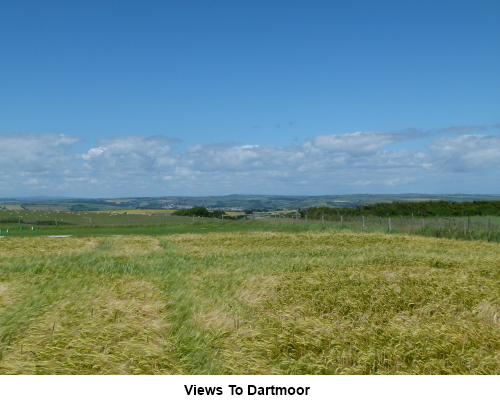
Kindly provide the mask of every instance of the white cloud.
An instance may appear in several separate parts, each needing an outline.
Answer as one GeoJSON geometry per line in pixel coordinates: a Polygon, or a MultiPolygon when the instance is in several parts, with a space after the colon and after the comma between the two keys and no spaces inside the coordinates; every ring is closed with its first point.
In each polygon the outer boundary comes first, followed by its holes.
{"type": "Polygon", "coordinates": [[[89,170],[103,170],[118,169],[127,172],[147,172],[153,169],[153,167],[165,164],[165,157],[171,152],[171,147],[167,145],[170,139],[160,136],[145,137],[143,136],[133,136],[129,137],[116,137],[99,141],[100,146],[89,150],[87,154],[82,154],[81,157],[86,163],[84,167],[89,170]]]}
{"type": "MultiPolygon", "coordinates": [[[[408,134],[393,134],[373,132],[358,132],[349,134],[317,136],[299,146],[282,147],[251,145],[239,145],[232,143],[189,146],[185,151],[175,151],[171,146],[172,140],[161,136],[147,137],[142,136],[118,137],[101,140],[84,154],[71,153],[70,148],[81,139],[64,135],[44,134],[20,134],[0,135],[0,190],[3,195],[12,195],[21,183],[26,191],[42,188],[59,190],[68,195],[88,196],[135,195],[261,193],[297,193],[318,194],[360,192],[411,192],[416,191],[445,192],[444,186],[463,187],[447,192],[469,192],[464,187],[472,187],[476,193],[478,172],[490,175],[500,168],[500,136],[466,135],[440,139],[429,144],[428,152],[401,150],[380,150],[390,143],[397,149],[397,142],[408,138],[408,134]],[[461,181],[455,180],[458,171],[462,172],[461,181]]],[[[483,192],[489,192],[491,184],[483,184],[483,192]]]]}
{"type": "Polygon", "coordinates": [[[345,153],[355,156],[370,154],[372,154],[382,147],[395,142],[395,138],[392,134],[373,132],[358,132],[339,135],[322,135],[314,137],[310,145],[313,147],[322,149],[330,152],[345,153]]]}
{"type": "Polygon", "coordinates": [[[11,172],[13,168],[27,172],[32,172],[37,173],[46,170],[51,170],[55,167],[65,166],[76,157],[69,155],[68,149],[81,139],[77,137],[72,137],[64,135],[46,134],[16,134],[0,135],[0,173],[5,172],[11,172]]]}
{"type": "Polygon", "coordinates": [[[106,148],[102,147],[97,147],[99,148],[93,148],[89,150],[87,154],[83,154],[82,157],[85,160],[89,160],[93,158],[95,158],[99,156],[105,152],[106,148]]]}
{"type": "Polygon", "coordinates": [[[457,171],[465,172],[496,169],[500,169],[500,136],[474,135],[464,135],[454,138],[446,138],[435,141],[428,145],[428,148],[433,151],[441,167],[447,167],[457,171]]]}
{"type": "Polygon", "coordinates": [[[28,186],[36,186],[40,184],[40,180],[33,178],[28,180],[27,180],[22,183],[23,185],[28,186]]]}

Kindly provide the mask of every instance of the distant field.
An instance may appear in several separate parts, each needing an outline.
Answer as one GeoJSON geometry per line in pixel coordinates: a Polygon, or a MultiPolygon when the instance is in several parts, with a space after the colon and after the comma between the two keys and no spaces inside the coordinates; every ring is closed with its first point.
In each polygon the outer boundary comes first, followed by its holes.
{"type": "Polygon", "coordinates": [[[135,209],[133,210],[107,210],[99,211],[99,213],[104,213],[111,214],[109,213],[120,214],[143,215],[161,215],[170,214],[176,210],[166,210],[144,209],[135,209]]]}
{"type": "MultiPolygon", "coordinates": [[[[219,232],[67,238],[0,238],[0,373],[5,374],[500,374],[500,245],[478,241],[464,241],[375,233],[353,233],[345,230],[276,232],[270,231],[227,232],[213,221],[192,226],[199,229],[218,226],[219,232]]],[[[152,227],[159,230],[187,228],[152,227]]]]}
{"type": "MultiPolygon", "coordinates": [[[[10,204],[0,205],[6,209],[7,210],[22,210],[22,207],[18,204],[8,205],[10,204]]],[[[1,214],[1,210],[0,212],[1,214]]]]}
{"type": "Polygon", "coordinates": [[[35,211],[33,210],[42,211],[67,211],[67,208],[65,207],[54,206],[48,205],[25,205],[25,209],[28,210],[35,211]]]}

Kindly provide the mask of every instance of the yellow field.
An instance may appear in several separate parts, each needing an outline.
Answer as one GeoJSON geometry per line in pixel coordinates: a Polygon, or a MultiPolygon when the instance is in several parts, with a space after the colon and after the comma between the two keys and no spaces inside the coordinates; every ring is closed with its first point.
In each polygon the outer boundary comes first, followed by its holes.
{"type": "Polygon", "coordinates": [[[8,205],[9,204],[5,204],[1,206],[5,206],[7,210],[23,210],[23,209],[20,205],[16,204],[8,205]]]}

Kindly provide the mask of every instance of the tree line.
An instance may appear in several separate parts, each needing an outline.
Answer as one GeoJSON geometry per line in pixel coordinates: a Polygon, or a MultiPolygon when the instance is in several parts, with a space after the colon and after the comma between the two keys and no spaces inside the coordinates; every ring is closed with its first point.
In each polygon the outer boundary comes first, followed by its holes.
{"type": "Polygon", "coordinates": [[[437,215],[447,217],[500,215],[500,201],[451,202],[444,200],[438,201],[406,202],[395,201],[390,203],[378,203],[371,205],[361,205],[354,208],[334,207],[324,207],[326,206],[306,208],[300,211],[301,216],[307,215],[310,218],[318,218],[338,215],[351,216],[371,215],[381,217],[404,216],[432,217],[437,215]]]}

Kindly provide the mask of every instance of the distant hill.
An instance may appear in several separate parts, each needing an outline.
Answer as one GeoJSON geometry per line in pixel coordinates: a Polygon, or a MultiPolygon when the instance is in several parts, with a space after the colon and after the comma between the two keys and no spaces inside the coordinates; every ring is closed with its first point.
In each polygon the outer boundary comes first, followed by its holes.
{"type": "Polygon", "coordinates": [[[11,201],[13,200],[18,201],[26,201],[28,202],[37,201],[41,202],[52,201],[66,200],[70,198],[67,197],[57,196],[52,197],[46,196],[34,196],[30,197],[18,197],[4,198],[0,198],[0,201],[8,200],[11,201]]]}
{"type": "Polygon", "coordinates": [[[87,210],[148,209],[175,209],[201,206],[210,210],[233,211],[243,210],[251,211],[301,210],[312,207],[351,208],[382,203],[403,202],[447,201],[451,202],[500,201],[500,194],[359,194],[343,195],[339,194],[312,196],[288,195],[239,195],[233,194],[225,196],[184,197],[180,196],[116,198],[75,198],[38,196],[30,197],[6,198],[0,199],[0,204],[6,206],[10,204],[20,206],[24,209],[34,210],[39,209],[53,209],[73,211],[87,210]]]}

